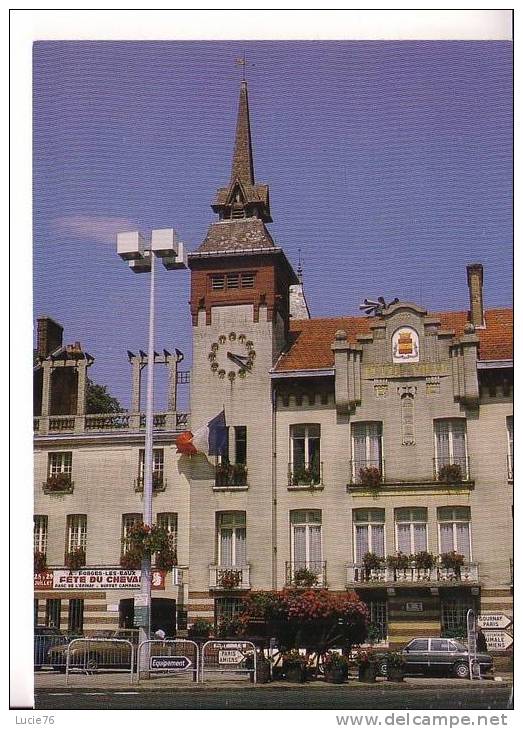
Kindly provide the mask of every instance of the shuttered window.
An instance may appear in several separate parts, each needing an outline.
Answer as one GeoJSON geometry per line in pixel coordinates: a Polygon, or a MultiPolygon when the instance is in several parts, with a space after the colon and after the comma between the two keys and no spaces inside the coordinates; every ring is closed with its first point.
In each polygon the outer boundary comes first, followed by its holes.
{"type": "Polygon", "coordinates": [[[439,538],[440,544],[439,543],[440,554],[453,551],[463,555],[466,561],[471,561],[470,520],[470,507],[440,507],[438,511],[439,538]]]}
{"type": "Polygon", "coordinates": [[[364,554],[370,552],[380,556],[385,556],[385,509],[354,509],[353,514],[354,536],[354,558],[356,564],[361,564],[364,554]]]}
{"type": "Polygon", "coordinates": [[[321,510],[297,510],[291,512],[290,516],[291,528],[291,547],[292,559],[294,570],[298,570],[304,568],[316,573],[320,572],[322,568],[322,522],[321,510]]]}

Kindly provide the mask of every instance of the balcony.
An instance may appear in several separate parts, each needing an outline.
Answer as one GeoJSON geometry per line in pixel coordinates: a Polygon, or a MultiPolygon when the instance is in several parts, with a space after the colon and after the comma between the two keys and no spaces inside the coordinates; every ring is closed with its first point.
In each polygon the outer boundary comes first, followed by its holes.
{"type": "Polygon", "coordinates": [[[42,483],[43,490],[45,494],[69,494],[73,493],[74,485],[71,474],[64,472],[59,472],[49,475],[46,481],[42,483]]]}
{"type": "MultiPolygon", "coordinates": [[[[164,475],[163,471],[153,471],[152,478],[152,485],[153,493],[165,491],[167,483],[164,475]]],[[[136,478],[134,484],[135,492],[143,492],[144,486],[144,477],[143,475],[136,478]]]]}
{"type": "Polygon", "coordinates": [[[446,568],[439,565],[430,569],[420,569],[413,567],[402,569],[394,569],[385,566],[377,569],[367,569],[361,564],[348,564],[347,569],[347,586],[367,587],[388,586],[396,587],[407,586],[454,586],[475,585],[479,584],[479,567],[477,563],[469,563],[461,566],[459,570],[452,568],[446,568]]]}
{"type": "Polygon", "coordinates": [[[383,459],[377,460],[350,460],[350,483],[356,485],[368,488],[379,488],[385,481],[385,462],[383,459]]]}
{"type": "Polygon", "coordinates": [[[474,482],[470,477],[470,463],[468,456],[460,459],[456,458],[451,459],[433,458],[433,464],[432,475],[427,474],[423,477],[417,479],[411,478],[401,480],[390,474],[385,472],[385,460],[349,461],[349,483],[346,488],[348,492],[359,493],[363,494],[367,492],[378,493],[382,491],[400,489],[406,491],[418,491],[439,489],[443,490],[456,489],[474,489],[474,482]]]}
{"type": "MultiPolygon", "coordinates": [[[[40,435],[63,433],[72,433],[122,431],[136,432],[145,429],[145,414],[131,414],[127,412],[119,413],[112,413],[81,415],[37,416],[33,417],[33,429],[35,434],[40,435]]],[[[153,425],[154,431],[168,431],[185,429],[189,428],[189,414],[181,412],[154,413],[153,425]]]]}
{"type": "Polygon", "coordinates": [[[470,467],[468,456],[460,457],[442,457],[440,456],[433,459],[433,477],[435,481],[448,484],[455,484],[469,481],[470,467]]]}
{"type": "Polygon", "coordinates": [[[326,570],[326,561],[288,561],[286,564],[286,573],[285,584],[288,587],[303,588],[310,588],[310,589],[327,587],[326,570]]]}
{"type": "Polygon", "coordinates": [[[220,565],[210,565],[209,589],[217,591],[238,591],[250,589],[250,565],[236,566],[229,567],[220,565]]]}
{"type": "Polygon", "coordinates": [[[288,489],[323,489],[323,462],[312,462],[314,463],[288,464],[288,489]]]}
{"type": "Polygon", "coordinates": [[[248,486],[247,478],[248,474],[248,470],[244,464],[240,464],[218,463],[215,468],[215,477],[214,490],[246,490],[248,486]]]}

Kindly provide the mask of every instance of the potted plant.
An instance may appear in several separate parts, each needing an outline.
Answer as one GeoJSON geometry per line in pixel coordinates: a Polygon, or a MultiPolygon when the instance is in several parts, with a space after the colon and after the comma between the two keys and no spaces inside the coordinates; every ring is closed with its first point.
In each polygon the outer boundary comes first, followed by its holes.
{"type": "Polygon", "coordinates": [[[294,486],[303,485],[313,486],[320,483],[319,467],[313,463],[310,467],[304,466],[295,467],[292,472],[292,482],[294,486]]]}
{"type": "Polygon", "coordinates": [[[389,555],[386,561],[388,567],[394,571],[394,577],[396,578],[397,571],[404,570],[408,569],[411,563],[411,559],[410,555],[405,554],[401,552],[398,552],[393,555],[389,555]]]}
{"type": "Polygon", "coordinates": [[[442,482],[449,483],[455,483],[463,481],[462,474],[462,469],[461,465],[457,464],[445,464],[440,467],[438,471],[438,480],[442,482]]]}
{"type": "Polygon", "coordinates": [[[46,570],[46,556],[45,552],[42,552],[35,549],[34,554],[34,573],[40,573],[46,570]]]}
{"type": "Polygon", "coordinates": [[[386,654],[387,670],[387,680],[390,681],[400,682],[404,679],[406,667],[406,661],[401,653],[395,651],[391,651],[386,654]]]}
{"type": "Polygon", "coordinates": [[[368,488],[374,489],[378,489],[380,486],[382,481],[381,472],[379,468],[372,466],[367,466],[359,469],[358,475],[360,484],[368,488]]]}
{"type": "Polygon", "coordinates": [[[299,569],[294,572],[293,582],[296,587],[311,587],[317,585],[318,581],[318,577],[315,573],[304,567],[299,569]]]}
{"type": "Polygon", "coordinates": [[[297,683],[305,683],[307,676],[307,670],[308,660],[306,656],[300,654],[298,650],[292,650],[282,655],[283,670],[288,680],[297,683]]]}
{"type": "Polygon", "coordinates": [[[367,577],[369,576],[372,570],[377,570],[382,569],[385,563],[384,557],[379,556],[372,552],[368,552],[363,555],[362,561],[367,577]]]}
{"type": "Polygon", "coordinates": [[[373,654],[368,651],[358,651],[356,658],[358,669],[358,681],[363,682],[375,682],[377,673],[377,663],[373,654]]]}
{"type": "Polygon", "coordinates": [[[415,567],[419,570],[430,570],[434,568],[436,561],[435,555],[427,551],[419,551],[414,556],[414,561],[415,567]]]}
{"type": "Polygon", "coordinates": [[[156,556],[155,563],[156,568],[160,570],[167,571],[171,570],[177,563],[177,558],[176,551],[171,548],[157,552],[156,556]]]}
{"type": "Polygon", "coordinates": [[[189,628],[188,633],[189,638],[200,638],[204,639],[209,637],[212,629],[212,624],[209,622],[201,618],[197,618],[194,622],[189,628]]]}
{"type": "Polygon", "coordinates": [[[133,550],[129,550],[121,555],[120,562],[120,566],[125,569],[140,569],[142,562],[142,555],[137,552],[133,550]]]}
{"type": "Polygon", "coordinates": [[[64,563],[71,571],[79,569],[85,565],[86,561],[86,556],[85,549],[81,547],[78,547],[73,549],[66,553],[64,563]]]}
{"type": "Polygon", "coordinates": [[[72,484],[71,473],[59,472],[58,473],[50,474],[45,482],[45,486],[46,490],[53,492],[59,492],[70,491],[72,488],[72,484]]]}
{"type": "MultiPolygon", "coordinates": [[[[271,660],[266,657],[261,650],[256,650],[256,683],[267,683],[271,681],[271,660]]],[[[246,668],[252,671],[254,667],[254,657],[252,653],[247,656],[246,663],[246,668]]],[[[254,674],[250,672],[249,679],[252,684],[254,681],[254,674]]]]}
{"type": "Polygon", "coordinates": [[[464,563],[464,555],[460,554],[455,551],[452,551],[441,554],[440,559],[441,566],[448,569],[453,569],[457,577],[461,576],[460,575],[460,570],[464,563]]]}
{"type": "Polygon", "coordinates": [[[234,589],[240,586],[242,574],[241,570],[237,569],[222,569],[218,571],[218,585],[222,588],[228,590],[234,589]]]}
{"type": "Polygon", "coordinates": [[[324,657],[323,662],[325,682],[340,684],[347,680],[349,664],[348,659],[344,656],[337,652],[329,651],[324,657]]]}

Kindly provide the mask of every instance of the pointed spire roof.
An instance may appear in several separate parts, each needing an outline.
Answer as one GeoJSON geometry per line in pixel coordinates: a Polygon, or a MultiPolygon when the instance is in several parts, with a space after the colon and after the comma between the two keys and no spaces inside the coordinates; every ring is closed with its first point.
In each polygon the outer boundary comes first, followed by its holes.
{"type": "Polygon", "coordinates": [[[267,185],[255,183],[252,142],[251,135],[247,82],[242,80],[240,90],[230,181],[227,187],[219,188],[212,208],[220,217],[220,221],[250,218],[256,218],[264,222],[272,222],[269,199],[269,189],[267,185]]]}
{"type": "Polygon", "coordinates": [[[242,80],[240,89],[235,140],[230,182],[231,186],[237,181],[250,186],[254,185],[254,169],[250,125],[247,82],[242,80]]]}

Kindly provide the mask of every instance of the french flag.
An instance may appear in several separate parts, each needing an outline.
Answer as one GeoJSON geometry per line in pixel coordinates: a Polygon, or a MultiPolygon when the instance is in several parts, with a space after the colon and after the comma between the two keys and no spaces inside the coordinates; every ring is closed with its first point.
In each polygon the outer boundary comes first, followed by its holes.
{"type": "Polygon", "coordinates": [[[225,412],[223,410],[205,425],[195,431],[194,434],[190,431],[186,431],[180,434],[175,440],[175,444],[177,448],[177,452],[186,455],[194,455],[198,453],[202,453],[209,456],[227,455],[228,443],[228,436],[225,418],[225,412]]]}

